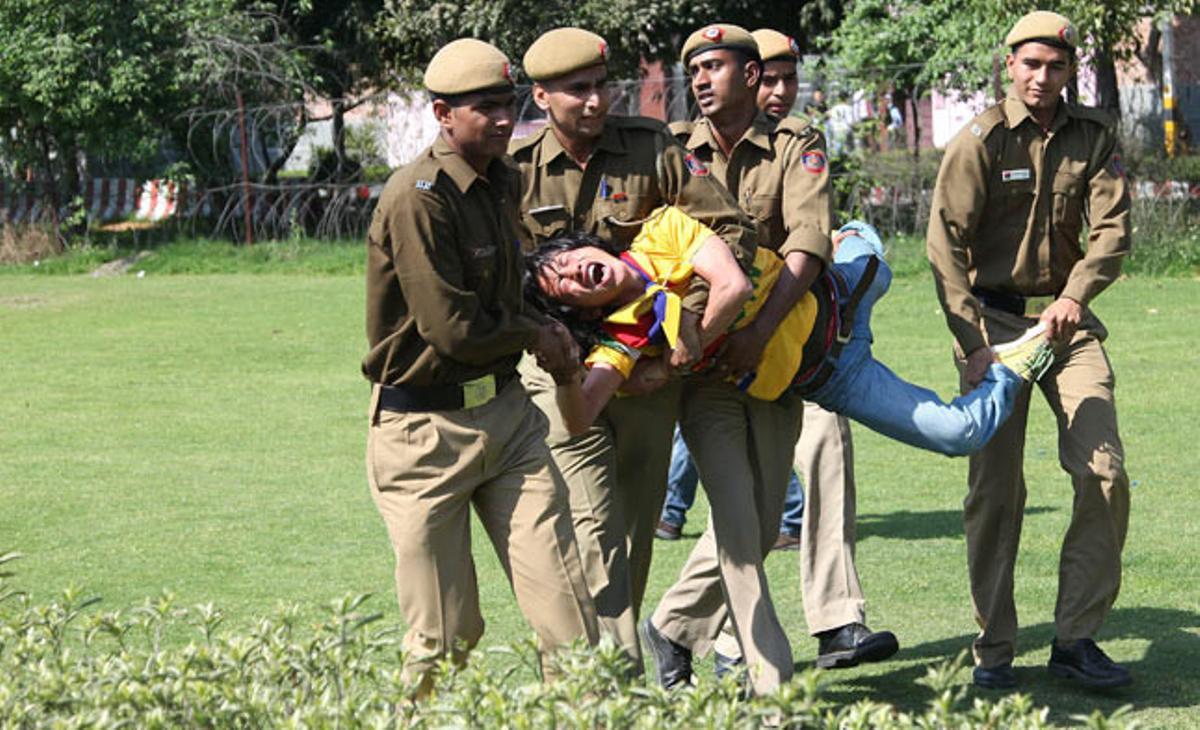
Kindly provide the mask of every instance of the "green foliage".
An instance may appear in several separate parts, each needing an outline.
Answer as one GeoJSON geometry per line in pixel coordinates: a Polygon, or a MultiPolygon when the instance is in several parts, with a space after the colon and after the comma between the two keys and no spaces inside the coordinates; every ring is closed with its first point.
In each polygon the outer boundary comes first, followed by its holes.
{"type": "MultiPolygon", "coordinates": [[[[49,604],[37,604],[22,596],[0,618],[0,725],[22,727],[51,726],[115,728],[130,724],[148,727],[385,727],[648,728],[671,727],[723,728],[760,726],[847,728],[1045,728],[1047,714],[1021,695],[965,704],[966,690],[960,682],[965,656],[930,667],[921,682],[935,692],[925,711],[911,714],[866,699],[840,707],[821,697],[821,673],[809,669],[775,695],[745,700],[735,680],[703,681],[690,692],[672,692],[626,679],[627,666],[621,652],[608,642],[593,650],[576,646],[551,658],[557,681],[524,685],[517,670],[538,661],[532,640],[492,652],[477,652],[463,669],[443,664],[431,699],[421,704],[410,702],[412,688],[400,673],[403,657],[397,628],[377,625],[381,614],[366,610],[368,595],[349,595],[330,603],[316,626],[301,627],[298,607],[281,608],[273,617],[258,619],[246,633],[223,633],[224,612],[210,603],[182,608],[168,591],[130,610],[93,611],[99,599],[70,588],[49,604]],[[185,645],[172,645],[164,639],[171,633],[192,637],[185,645]]],[[[1091,728],[1126,727],[1122,712],[1107,718],[1099,710],[1088,718],[1091,728]]]]}
{"type": "Polygon", "coordinates": [[[797,37],[808,48],[813,37],[829,30],[841,18],[842,0],[822,0],[797,7],[787,3],[764,3],[753,0],[584,0],[574,3],[549,3],[538,0],[468,0],[459,3],[442,0],[386,0],[377,27],[392,69],[414,82],[435,51],[450,40],[466,36],[487,40],[503,50],[517,66],[526,48],[545,30],[570,25],[586,28],[603,36],[610,43],[610,69],[614,77],[636,78],[639,61],[642,57],[675,62],[684,37],[704,24],[718,20],[742,25],[748,28],[773,27],[797,37]]]}
{"type": "MultiPolygon", "coordinates": [[[[894,83],[897,88],[916,91],[915,97],[933,88],[966,94],[991,87],[994,57],[1004,58],[1003,38],[1016,20],[1029,11],[1046,8],[1044,3],[1033,0],[929,0],[852,0],[847,7],[845,19],[832,35],[830,47],[840,63],[855,76],[878,84],[894,83]]],[[[1065,0],[1051,8],[1071,19],[1078,29],[1083,43],[1082,54],[1104,53],[1115,58],[1130,58],[1136,49],[1137,21],[1142,18],[1195,11],[1199,4],[1194,0],[1125,1],[1097,3],[1090,0],[1065,0]]],[[[1001,68],[1002,84],[1008,81],[1001,68]]]]}
{"type": "Polygon", "coordinates": [[[363,243],[355,240],[333,241],[302,239],[257,242],[249,247],[234,244],[224,240],[182,239],[171,241],[149,248],[144,240],[128,235],[80,243],[58,256],[21,264],[0,266],[0,277],[7,274],[74,275],[90,273],[105,263],[130,256],[148,248],[151,255],[139,260],[131,271],[144,271],[146,276],[196,274],[223,274],[356,275],[362,273],[365,262],[363,243]]]}

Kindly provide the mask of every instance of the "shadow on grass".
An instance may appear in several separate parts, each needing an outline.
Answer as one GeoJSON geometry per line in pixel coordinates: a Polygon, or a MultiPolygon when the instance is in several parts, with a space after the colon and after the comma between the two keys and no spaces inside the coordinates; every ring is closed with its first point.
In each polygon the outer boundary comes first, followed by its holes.
{"type": "MultiPolygon", "coordinates": [[[[1195,681],[1196,657],[1200,656],[1200,614],[1168,608],[1141,607],[1114,609],[1099,637],[1101,645],[1115,640],[1128,639],[1149,642],[1142,659],[1123,662],[1135,677],[1133,686],[1105,692],[1084,689],[1050,675],[1045,667],[1055,630],[1051,621],[1020,629],[1016,670],[1019,692],[1029,695],[1037,706],[1049,707],[1049,722],[1056,725],[1073,724],[1072,715],[1087,715],[1098,709],[1107,716],[1128,703],[1137,711],[1152,708],[1189,708],[1200,704],[1200,688],[1195,681]]],[[[953,657],[970,646],[974,635],[961,635],[902,649],[892,661],[859,670],[862,674],[831,672],[826,675],[830,683],[822,695],[837,703],[853,703],[865,697],[892,704],[902,711],[923,712],[934,693],[916,681],[924,677],[928,666],[953,657]]],[[[998,693],[970,688],[968,697],[1000,697],[998,693]]],[[[970,683],[970,668],[960,676],[963,681],[970,683]]],[[[797,665],[798,672],[808,665],[797,665]]]]}
{"type": "MultiPolygon", "coordinates": [[[[963,532],[961,510],[910,511],[900,510],[883,514],[861,514],[857,516],[856,527],[856,534],[859,541],[869,537],[880,537],[906,539],[930,539],[960,537],[963,532]]],[[[1025,517],[1055,511],[1059,508],[1039,506],[1027,506],[1024,512],[1025,517]]]]}

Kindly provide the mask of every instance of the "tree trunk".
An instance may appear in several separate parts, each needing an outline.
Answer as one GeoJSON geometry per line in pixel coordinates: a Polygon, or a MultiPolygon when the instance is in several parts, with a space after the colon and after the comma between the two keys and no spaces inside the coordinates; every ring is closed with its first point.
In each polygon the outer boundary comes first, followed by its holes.
{"type": "MultiPolygon", "coordinates": [[[[58,175],[55,169],[55,157],[53,144],[44,127],[38,131],[43,171],[43,183],[42,196],[49,209],[49,216],[55,244],[65,249],[64,240],[61,231],[59,211],[60,198],[58,188],[58,175]]],[[[31,216],[30,223],[35,223],[31,216]]]]}
{"type": "Polygon", "coordinates": [[[1116,116],[1120,117],[1120,102],[1115,65],[1112,54],[1106,50],[1097,53],[1095,59],[1097,102],[1097,106],[1112,113],[1116,116]]]}
{"type": "Polygon", "coordinates": [[[911,110],[911,115],[913,131],[913,156],[914,160],[918,160],[920,156],[921,143],[922,139],[922,130],[920,117],[919,100],[921,92],[920,88],[913,88],[909,94],[908,99],[911,110]]]}
{"type": "Polygon", "coordinates": [[[335,166],[334,179],[339,182],[345,175],[346,161],[345,138],[345,102],[343,98],[337,98],[332,103],[331,127],[333,147],[336,162],[335,166]]]}

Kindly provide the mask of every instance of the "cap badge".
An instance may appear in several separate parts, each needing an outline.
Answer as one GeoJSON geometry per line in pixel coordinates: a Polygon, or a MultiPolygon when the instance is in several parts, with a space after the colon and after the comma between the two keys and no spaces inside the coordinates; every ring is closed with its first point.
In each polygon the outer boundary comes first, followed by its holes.
{"type": "Polygon", "coordinates": [[[511,83],[515,82],[514,81],[514,77],[509,63],[503,63],[502,73],[503,77],[511,83]]]}
{"type": "Polygon", "coordinates": [[[720,42],[723,36],[723,31],[720,27],[712,26],[703,31],[702,36],[706,39],[715,42],[720,42]]]}
{"type": "Polygon", "coordinates": [[[602,60],[608,60],[608,51],[609,53],[608,44],[604,41],[599,42],[599,54],[602,60]]]}
{"type": "Polygon", "coordinates": [[[793,54],[799,55],[800,51],[799,45],[795,38],[789,36],[788,39],[789,47],[793,54]]]}
{"type": "Polygon", "coordinates": [[[1069,25],[1065,25],[1059,30],[1057,34],[1059,38],[1062,42],[1070,44],[1072,35],[1071,31],[1071,27],[1069,25]]]}

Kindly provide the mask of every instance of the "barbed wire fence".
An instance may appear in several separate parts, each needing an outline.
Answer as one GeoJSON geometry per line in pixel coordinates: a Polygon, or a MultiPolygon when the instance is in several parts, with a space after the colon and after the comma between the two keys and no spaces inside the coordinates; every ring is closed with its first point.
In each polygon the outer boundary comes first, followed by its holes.
{"type": "MultiPolygon", "coordinates": [[[[358,239],[364,235],[388,173],[416,156],[438,133],[423,93],[383,93],[352,99],[257,103],[193,110],[181,120],[187,131],[182,149],[170,149],[161,173],[145,181],[106,179],[102,169],[84,192],[83,208],[92,227],[116,229],[133,225],[169,225],[195,236],[244,241],[302,236],[323,239],[358,239]],[[335,156],[331,119],[335,101],[345,107],[344,157],[335,156]]],[[[819,75],[803,74],[796,111],[810,114],[827,135],[841,214],[868,219],[889,232],[921,233],[925,223],[940,154],[932,146],[940,143],[991,99],[981,93],[962,101],[945,95],[913,105],[894,105],[887,85],[868,85],[853,75],[826,68],[819,75]]],[[[642,114],[670,121],[693,118],[696,110],[688,92],[688,80],[676,70],[666,75],[612,83],[611,114],[642,114]]],[[[1200,204],[1200,187],[1157,182],[1140,190],[1141,197],[1168,199],[1184,210],[1200,204]]],[[[527,86],[518,87],[516,137],[535,132],[545,121],[527,86]]],[[[1125,118],[1127,125],[1146,127],[1155,112],[1153,95],[1141,89],[1125,118]]],[[[20,205],[10,189],[0,193],[0,220],[12,220],[20,205]]],[[[1200,107],[1200,89],[1183,89],[1183,95],[1193,94],[1200,107]]],[[[28,220],[36,214],[31,204],[21,214],[28,220]]]]}

